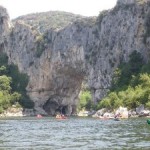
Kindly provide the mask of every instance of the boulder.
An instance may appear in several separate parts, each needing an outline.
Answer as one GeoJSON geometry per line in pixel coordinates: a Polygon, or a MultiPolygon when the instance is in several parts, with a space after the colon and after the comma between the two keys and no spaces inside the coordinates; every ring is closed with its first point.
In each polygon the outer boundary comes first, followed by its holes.
{"type": "Polygon", "coordinates": [[[136,108],[136,112],[137,114],[141,114],[144,110],[144,105],[140,105],[140,106],[136,108]]]}
{"type": "Polygon", "coordinates": [[[115,112],[115,115],[118,115],[118,113],[120,117],[123,118],[128,118],[129,117],[129,113],[127,108],[123,107],[119,107],[115,112]]]}

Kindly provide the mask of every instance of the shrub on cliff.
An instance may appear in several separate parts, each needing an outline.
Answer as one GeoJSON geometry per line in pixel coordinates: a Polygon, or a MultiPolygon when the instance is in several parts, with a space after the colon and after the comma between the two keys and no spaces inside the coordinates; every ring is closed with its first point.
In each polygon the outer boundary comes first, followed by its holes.
{"type": "Polygon", "coordinates": [[[128,85],[135,84],[137,76],[140,74],[141,70],[144,65],[143,59],[141,55],[141,54],[136,51],[133,51],[129,57],[129,62],[125,63],[126,62],[121,63],[117,69],[115,70],[113,79],[112,84],[111,92],[112,91],[117,91],[124,90],[128,88],[128,85]],[[134,83],[133,81],[134,79],[134,83]]]}
{"type": "Polygon", "coordinates": [[[12,94],[11,89],[10,83],[11,85],[12,80],[11,78],[6,76],[7,75],[2,75],[4,76],[0,76],[0,113],[1,113],[6,109],[10,107],[12,105],[18,101],[19,101],[19,100],[21,96],[22,95],[16,92],[13,92],[12,94]]]}
{"type": "Polygon", "coordinates": [[[90,91],[88,90],[82,90],[79,95],[79,102],[78,109],[80,110],[84,109],[88,110],[93,109],[94,105],[94,103],[92,101],[92,96],[90,91]]]}
{"type": "Polygon", "coordinates": [[[114,73],[114,79],[113,77],[112,87],[110,90],[110,91],[106,97],[101,101],[99,103],[97,107],[97,109],[104,107],[106,108],[113,109],[114,109],[120,106],[128,107],[130,109],[136,108],[138,106],[142,104],[143,104],[147,107],[150,108],[150,88],[149,90],[150,84],[150,68],[148,64],[144,64],[143,57],[142,59],[141,54],[135,51],[130,55],[130,59],[129,62],[120,64],[120,65],[116,70],[114,73]]]}
{"type": "Polygon", "coordinates": [[[55,29],[61,29],[65,27],[69,24],[79,19],[83,18],[82,16],[73,14],[71,13],[64,12],[58,11],[48,11],[50,12],[46,12],[31,14],[19,17],[12,21],[15,22],[19,20],[20,20],[31,26],[35,29],[41,33],[45,33],[48,30],[52,28],[55,29]]]}
{"type": "Polygon", "coordinates": [[[8,58],[6,54],[6,53],[1,52],[0,55],[0,67],[3,66],[7,66],[8,62],[8,58]]]}
{"type": "Polygon", "coordinates": [[[33,108],[34,106],[34,104],[30,99],[26,93],[26,88],[28,84],[29,80],[28,76],[26,74],[22,73],[19,72],[18,67],[12,64],[8,66],[8,75],[10,75],[12,79],[11,88],[12,86],[12,91],[16,91],[20,93],[21,95],[19,103],[24,107],[27,108],[33,108]]]}
{"type": "Polygon", "coordinates": [[[25,74],[19,72],[18,67],[12,64],[10,65],[8,65],[8,59],[6,54],[1,52],[0,55],[0,113],[5,109],[6,109],[15,103],[18,102],[22,105],[22,107],[28,108],[32,108],[34,105],[34,104],[29,98],[26,94],[26,87],[28,83],[28,76],[25,74]]]}

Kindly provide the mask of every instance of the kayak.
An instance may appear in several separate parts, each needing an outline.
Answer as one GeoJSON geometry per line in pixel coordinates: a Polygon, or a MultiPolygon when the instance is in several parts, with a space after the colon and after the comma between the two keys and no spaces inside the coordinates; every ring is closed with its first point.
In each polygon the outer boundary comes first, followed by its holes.
{"type": "Polygon", "coordinates": [[[58,120],[67,120],[67,118],[55,118],[58,120]]]}
{"type": "Polygon", "coordinates": [[[60,120],[64,120],[68,118],[67,117],[63,115],[56,115],[56,119],[60,120]]]}
{"type": "Polygon", "coordinates": [[[40,118],[44,117],[43,116],[39,114],[35,117],[40,118]]]}
{"type": "Polygon", "coordinates": [[[150,124],[150,119],[149,120],[148,118],[147,123],[150,124]]]}
{"type": "Polygon", "coordinates": [[[121,119],[119,118],[114,118],[114,121],[121,121],[121,119]]]}

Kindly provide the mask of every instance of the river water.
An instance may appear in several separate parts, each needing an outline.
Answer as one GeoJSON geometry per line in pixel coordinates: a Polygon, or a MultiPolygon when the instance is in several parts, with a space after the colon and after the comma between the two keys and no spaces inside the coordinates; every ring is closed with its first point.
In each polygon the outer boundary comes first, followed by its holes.
{"type": "Polygon", "coordinates": [[[0,150],[25,150],[23,149],[32,150],[91,150],[104,150],[111,149],[109,150],[117,149],[146,150],[150,150],[150,126],[146,122],[146,118],[137,118],[118,121],[110,120],[102,120],[91,118],[70,118],[66,120],[57,120],[51,117],[44,117],[39,119],[35,117],[24,117],[22,118],[10,118],[0,119],[0,150]]]}

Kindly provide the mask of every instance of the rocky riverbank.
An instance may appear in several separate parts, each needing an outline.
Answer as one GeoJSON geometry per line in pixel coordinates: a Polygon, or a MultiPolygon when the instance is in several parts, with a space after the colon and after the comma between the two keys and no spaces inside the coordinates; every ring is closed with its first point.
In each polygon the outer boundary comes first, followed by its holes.
{"type": "Polygon", "coordinates": [[[122,118],[137,117],[150,117],[150,110],[144,108],[144,105],[142,105],[138,107],[134,110],[128,110],[128,109],[123,107],[119,107],[118,109],[111,111],[113,110],[110,110],[103,108],[97,111],[89,111],[83,110],[78,113],[78,116],[86,117],[87,116],[91,116],[97,118],[116,118],[114,117],[118,115],[122,118]]]}
{"type": "Polygon", "coordinates": [[[6,110],[1,114],[0,113],[0,117],[22,117],[31,116],[35,116],[36,114],[34,110],[32,109],[24,109],[20,107],[19,108],[15,107],[12,107],[6,110]]]}
{"type": "MultiPolygon", "coordinates": [[[[74,116],[85,117],[90,117],[88,116],[92,117],[91,116],[95,118],[113,118],[117,115],[119,114],[121,117],[122,118],[139,117],[150,117],[150,110],[149,110],[145,108],[144,109],[144,105],[142,105],[138,107],[134,110],[128,110],[128,109],[123,107],[119,107],[118,109],[111,111],[113,110],[109,110],[105,108],[103,108],[97,111],[91,110],[93,111],[82,110],[77,114],[75,115],[74,113],[74,116]]],[[[0,117],[23,117],[36,116],[38,115],[36,111],[33,109],[24,109],[20,107],[19,108],[15,106],[14,106],[10,108],[5,111],[1,114],[0,113],[0,117]]]]}

